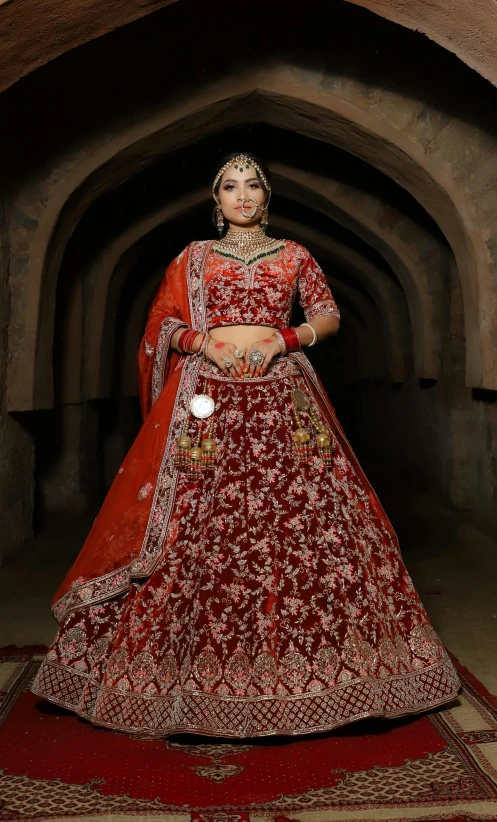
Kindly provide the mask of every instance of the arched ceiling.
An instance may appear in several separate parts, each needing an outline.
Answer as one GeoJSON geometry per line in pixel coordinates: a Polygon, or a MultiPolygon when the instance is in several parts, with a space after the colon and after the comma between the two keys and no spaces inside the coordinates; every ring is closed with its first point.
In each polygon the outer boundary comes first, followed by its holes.
{"type": "MultiPolygon", "coordinates": [[[[33,379],[38,376],[37,403],[46,404],[47,376],[44,370],[26,361],[33,344],[33,323],[29,315],[34,311],[39,318],[37,324],[38,348],[46,349],[41,361],[50,360],[55,290],[63,249],[84,210],[95,197],[132,175],[150,156],[188,144],[188,134],[211,134],[244,122],[264,121],[280,128],[298,132],[313,140],[332,143],[354,153],[397,181],[421,203],[436,221],[449,241],[456,256],[464,294],[468,348],[468,379],[475,385],[486,379],[494,380],[493,349],[480,341],[491,329],[491,317],[482,322],[478,304],[485,300],[488,306],[488,289],[493,287],[482,232],[472,230],[475,220],[467,194],[433,152],[426,154],[406,132],[392,127],[375,110],[357,106],[337,94],[298,81],[292,68],[274,66],[256,76],[231,77],[224,83],[217,83],[197,97],[193,96],[121,130],[112,141],[88,143],[84,154],[69,162],[67,156],[59,159],[60,172],[50,166],[48,180],[38,183],[38,191],[49,185],[34,225],[32,243],[36,250],[25,260],[29,272],[20,283],[27,296],[17,304],[25,316],[16,317],[16,326],[22,331],[18,339],[13,339],[11,369],[22,370],[23,380],[9,380],[16,392],[25,392],[24,408],[32,403],[33,379]],[[51,252],[49,265],[47,254],[50,246],[51,252]]],[[[18,201],[16,207],[19,212],[28,212],[33,221],[35,205],[29,192],[29,202],[18,201]]],[[[21,241],[25,247],[26,231],[23,225],[21,241]]],[[[21,403],[12,397],[11,408],[21,403]]],[[[12,243],[16,252],[18,239],[13,237],[12,243]]]]}
{"type": "MultiPolygon", "coordinates": [[[[401,71],[392,73],[392,64],[403,59],[402,43],[376,61],[370,40],[389,50],[384,20],[376,23],[379,40],[364,29],[339,53],[331,48],[316,14],[299,50],[292,52],[300,36],[283,25],[283,51],[269,54],[263,41],[252,68],[212,47],[212,37],[204,29],[193,60],[178,66],[178,56],[187,45],[192,20],[174,10],[187,9],[189,0],[181,0],[161,14],[162,35],[169,15],[177,14],[176,41],[158,57],[159,34],[150,32],[140,60],[129,61],[129,48],[146,29],[144,20],[100,40],[53,62],[7,92],[11,103],[13,144],[25,125],[45,115],[50,128],[21,135],[26,144],[12,161],[13,204],[10,237],[14,262],[10,279],[12,302],[8,388],[10,410],[51,406],[52,397],[51,369],[56,295],[67,247],[88,211],[114,189],[122,193],[128,180],[138,179],[163,158],[180,156],[186,184],[183,190],[185,214],[189,214],[211,175],[204,142],[239,132],[247,135],[259,123],[279,134],[281,147],[290,144],[292,134],[302,138],[301,156],[269,157],[275,176],[275,193],[313,211],[299,221],[303,238],[322,217],[342,224],[382,259],[382,265],[360,255],[354,269],[385,321],[391,373],[404,373],[404,351],[394,356],[391,341],[400,338],[401,319],[392,293],[397,287],[403,309],[408,306],[412,328],[416,375],[431,378],[439,376],[446,293],[445,268],[454,253],[464,299],[468,384],[497,387],[497,325],[490,309],[495,306],[497,241],[493,179],[496,175],[497,137],[492,130],[494,90],[480,80],[473,88],[473,73],[461,67],[468,86],[459,83],[457,101],[446,98],[446,79],[459,63],[428,43],[420,76],[407,57],[415,51],[415,34],[394,29],[410,42],[401,71]],[[357,168],[377,170],[370,188],[355,181],[344,157],[352,157],[357,168]],[[312,165],[321,148],[326,149],[322,169],[312,165]],[[192,185],[191,168],[198,169],[198,180],[192,185]],[[23,109],[18,100],[34,104],[23,109]],[[109,57],[115,60],[106,74],[109,57]],[[395,319],[386,322],[391,309],[395,319]]],[[[115,237],[109,237],[85,268],[85,304],[100,307],[98,327],[105,325],[110,283],[121,252],[116,255],[115,237]]],[[[181,205],[176,194],[167,191],[156,209],[150,201],[150,188],[141,189],[136,213],[127,216],[117,207],[115,235],[129,238],[152,219],[165,224],[181,205]]],[[[314,245],[344,265],[335,240],[324,237],[314,245]]],[[[349,10],[341,35],[363,13],[337,2],[337,8],[349,10]]],[[[104,217],[109,228],[115,215],[104,217]]],[[[347,282],[342,293],[352,295],[347,282]]],[[[327,234],[316,225],[315,234],[327,234]]]]}
{"type": "Polygon", "coordinates": [[[415,375],[435,380],[440,374],[441,334],[440,317],[443,288],[442,275],[444,263],[441,259],[444,250],[438,239],[404,213],[374,195],[347,184],[301,169],[290,168],[275,162],[272,167],[275,179],[279,181],[282,193],[299,201],[303,199],[318,211],[323,211],[341,224],[345,225],[380,252],[397,276],[406,297],[413,329],[414,345],[415,375]]]}
{"type": "Polygon", "coordinates": [[[491,488],[490,403],[472,403],[472,399],[493,399],[497,386],[497,70],[497,4],[491,0],[326,0],[311,0],[299,11],[298,26],[281,0],[270,4],[255,0],[243,11],[258,36],[245,47],[237,29],[237,10],[226,0],[212,6],[192,0],[128,0],[104,4],[89,0],[0,0],[0,120],[0,174],[2,181],[0,244],[7,252],[0,261],[0,355],[2,420],[13,420],[4,410],[27,411],[56,406],[55,414],[13,415],[28,474],[33,452],[30,434],[17,421],[53,417],[67,420],[58,440],[68,444],[74,420],[83,421],[73,461],[97,438],[84,419],[104,418],[111,407],[134,407],[113,400],[135,390],[136,351],[148,305],[169,260],[191,239],[211,236],[209,194],[212,167],[224,149],[259,149],[274,174],[271,233],[304,243],[321,263],[343,315],[339,337],[307,353],[327,381],[371,432],[388,404],[397,432],[410,425],[424,454],[438,437],[441,447],[425,461],[453,480],[452,460],[470,463],[491,488]],[[397,383],[379,392],[367,385],[369,398],[340,384],[358,380],[397,383]],[[469,421],[477,420],[477,438],[490,454],[486,463],[469,443],[469,421]],[[419,390],[415,376],[427,378],[433,391],[419,390]],[[262,131],[269,141],[251,142],[262,131]],[[404,405],[410,416],[396,417],[404,405]],[[472,393],[468,386],[493,390],[472,393]]]}
{"type": "MultiPolygon", "coordinates": [[[[163,8],[181,0],[129,0],[119,3],[102,3],[98,0],[73,0],[69,3],[62,0],[4,0],[0,4],[0,30],[2,34],[0,54],[0,91],[4,90],[24,76],[64,53],[163,8]]],[[[465,0],[393,0],[347,0],[351,3],[402,26],[422,33],[458,57],[492,83],[497,85],[497,7],[494,0],[475,0],[470,4],[465,0]]],[[[272,10],[275,17],[287,11],[287,6],[279,9],[277,3],[272,3],[272,10]]],[[[340,3],[327,1],[338,13],[340,3]]],[[[213,4],[212,15],[218,12],[213,4]]]]}

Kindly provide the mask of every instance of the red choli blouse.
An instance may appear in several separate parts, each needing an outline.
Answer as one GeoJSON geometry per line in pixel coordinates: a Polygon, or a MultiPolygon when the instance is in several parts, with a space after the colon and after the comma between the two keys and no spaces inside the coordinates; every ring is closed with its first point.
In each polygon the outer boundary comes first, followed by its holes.
{"type": "Polygon", "coordinates": [[[239,261],[228,259],[212,250],[206,261],[204,283],[208,330],[218,326],[251,324],[280,328],[288,327],[293,303],[298,290],[300,304],[308,321],[319,315],[327,315],[340,318],[340,314],[325,277],[323,271],[307,249],[295,242],[284,240],[284,247],[274,259],[268,261],[263,258],[248,266],[239,261]]]}

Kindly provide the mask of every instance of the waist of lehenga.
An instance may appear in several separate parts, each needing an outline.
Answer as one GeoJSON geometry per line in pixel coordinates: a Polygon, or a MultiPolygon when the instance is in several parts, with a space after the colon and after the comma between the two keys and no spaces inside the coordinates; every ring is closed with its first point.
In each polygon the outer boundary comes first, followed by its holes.
{"type": "Polygon", "coordinates": [[[241,380],[236,380],[234,374],[229,376],[225,375],[217,365],[211,361],[203,361],[199,371],[199,375],[221,380],[227,382],[236,382],[239,384],[248,384],[256,382],[262,382],[275,379],[279,379],[293,375],[299,375],[301,372],[299,365],[288,356],[278,355],[270,361],[264,374],[257,377],[246,377],[241,380]]]}

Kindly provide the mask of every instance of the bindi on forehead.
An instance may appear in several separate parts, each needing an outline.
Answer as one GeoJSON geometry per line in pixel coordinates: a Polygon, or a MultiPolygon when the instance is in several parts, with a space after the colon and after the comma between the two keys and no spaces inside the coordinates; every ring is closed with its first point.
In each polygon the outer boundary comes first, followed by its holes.
{"type": "Polygon", "coordinates": [[[252,167],[248,161],[248,160],[244,162],[240,162],[236,159],[233,163],[233,168],[237,170],[241,173],[243,174],[244,170],[248,170],[252,167]]]}

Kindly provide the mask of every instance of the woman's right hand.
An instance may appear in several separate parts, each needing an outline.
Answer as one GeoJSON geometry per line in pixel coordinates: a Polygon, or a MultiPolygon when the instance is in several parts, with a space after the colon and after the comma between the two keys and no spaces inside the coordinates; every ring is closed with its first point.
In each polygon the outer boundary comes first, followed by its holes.
{"type": "Polygon", "coordinates": [[[208,359],[215,363],[226,376],[244,378],[243,369],[243,364],[244,360],[236,358],[234,354],[237,347],[231,343],[221,341],[214,338],[210,337],[204,353],[208,359]],[[233,366],[227,367],[222,362],[225,357],[229,357],[233,361],[233,366]]]}

